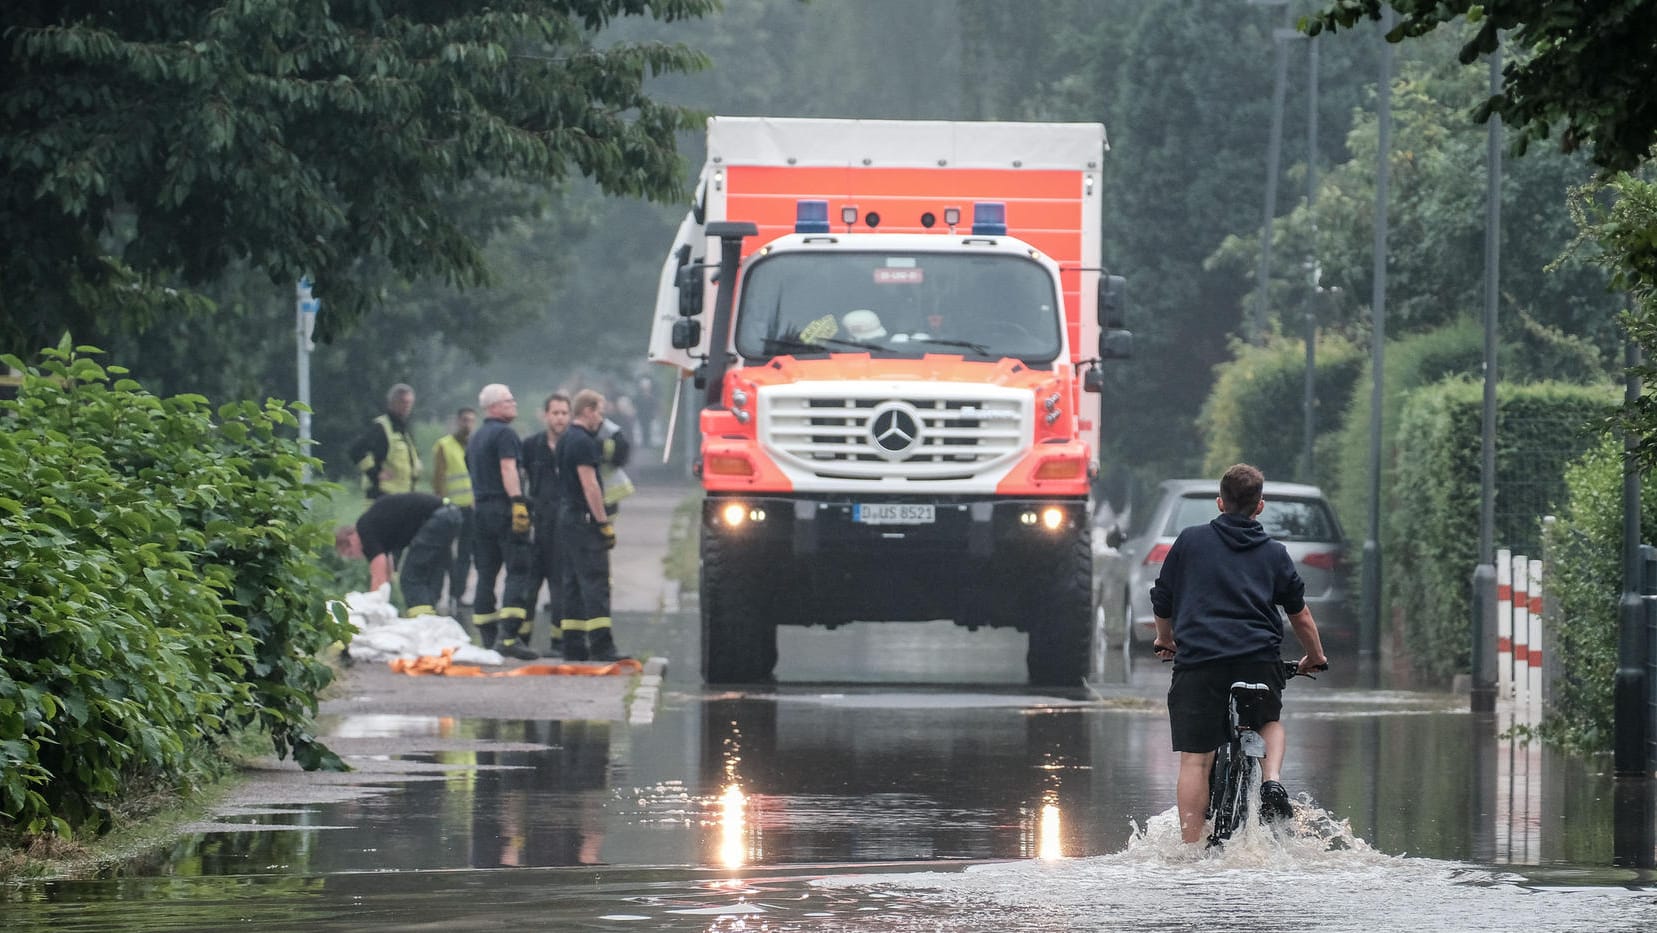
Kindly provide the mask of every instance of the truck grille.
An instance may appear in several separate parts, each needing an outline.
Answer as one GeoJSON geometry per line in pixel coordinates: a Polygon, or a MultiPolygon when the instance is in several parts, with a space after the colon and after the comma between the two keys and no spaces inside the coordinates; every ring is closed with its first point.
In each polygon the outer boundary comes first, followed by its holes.
{"type": "Polygon", "coordinates": [[[970,394],[834,394],[802,395],[792,386],[766,389],[761,392],[761,437],[774,456],[822,476],[853,478],[959,479],[980,474],[1018,456],[1028,443],[1028,393],[1009,389],[1005,394],[986,394],[983,386],[969,386],[970,394]]]}

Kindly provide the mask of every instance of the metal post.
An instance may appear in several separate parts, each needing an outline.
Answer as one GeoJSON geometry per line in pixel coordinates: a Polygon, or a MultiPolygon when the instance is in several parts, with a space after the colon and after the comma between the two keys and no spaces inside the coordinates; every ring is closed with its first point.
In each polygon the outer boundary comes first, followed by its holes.
{"type": "MultiPolygon", "coordinates": [[[[310,375],[309,356],[314,346],[312,336],[321,301],[312,296],[312,282],[308,276],[302,276],[296,286],[296,334],[297,400],[305,407],[298,413],[299,435],[302,450],[309,454],[312,426],[312,417],[310,411],[310,375]]],[[[309,482],[311,477],[309,466],[304,466],[301,475],[302,482],[309,482]]]]}
{"type": "Polygon", "coordinates": [[[1305,308],[1305,365],[1303,406],[1304,414],[1304,483],[1315,483],[1315,445],[1316,417],[1315,413],[1317,305],[1321,277],[1317,251],[1318,140],[1319,48],[1317,36],[1308,38],[1308,70],[1307,207],[1310,240],[1308,264],[1309,285],[1305,308]]]}
{"type": "MultiPolygon", "coordinates": [[[[1625,429],[1623,468],[1623,589],[1618,608],[1618,665],[1614,679],[1614,766],[1617,776],[1649,775],[1648,740],[1652,732],[1646,680],[1649,645],[1642,594],[1653,581],[1646,579],[1647,562],[1642,559],[1640,473],[1633,453],[1638,441],[1633,431],[1625,429]]],[[[1631,409],[1639,400],[1641,385],[1634,371],[1640,360],[1639,348],[1631,339],[1625,346],[1627,373],[1625,407],[1631,409]]]]}
{"type": "Polygon", "coordinates": [[[1370,685],[1377,683],[1382,610],[1381,603],[1382,581],[1380,543],[1381,470],[1388,231],[1388,192],[1390,175],[1391,93],[1393,47],[1384,36],[1392,28],[1393,11],[1385,7],[1380,28],[1382,37],[1379,80],[1377,86],[1377,136],[1373,260],[1371,386],[1370,410],[1368,527],[1363,547],[1362,587],[1364,603],[1359,622],[1358,662],[1360,678],[1370,685]]]}
{"type": "MultiPolygon", "coordinates": [[[[1273,33],[1276,60],[1273,90],[1271,123],[1267,160],[1267,177],[1264,212],[1261,233],[1261,251],[1257,276],[1258,295],[1250,340],[1257,344],[1264,343],[1267,330],[1273,225],[1276,206],[1288,64],[1286,42],[1273,33]]],[[[1284,29],[1292,29],[1293,19],[1287,0],[1282,0],[1284,29]]],[[[1265,0],[1255,0],[1256,4],[1265,5],[1265,0]]]]}
{"type": "MultiPolygon", "coordinates": [[[[1497,410],[1497,318],[1499,307],[1501,159],[1501,125],[1499,117],[1492,115],[1487,127],[1487,183],[1484,288],[1485,294],[1480,523],[1478,561],[1474,574],[1474,589],[1471,654],[1472,708],[1476,711],[1493,710],[1496,696],[1496,574],[1493,562],[1494,544],[1495,442],[1497,410]]],[[[1501,57],[1499,48],[1489,56],[1489,84],[1492,97],[1502,92],[1501,57]]]]}

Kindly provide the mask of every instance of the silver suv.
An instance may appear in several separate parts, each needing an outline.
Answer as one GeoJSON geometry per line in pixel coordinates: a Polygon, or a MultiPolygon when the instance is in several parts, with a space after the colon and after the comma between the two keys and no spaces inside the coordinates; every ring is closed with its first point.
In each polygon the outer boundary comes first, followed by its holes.
{"type": "MultiPolygon", "coordinates": [[[[1182,479],[1161,482],[1154,502],[1147,508],[1135,505],[1126,529],[1104,528],[1095,537],[1094,555],[1097,615],[1095,645],[1149,645],[1156,635],[1148,592],[1175,537],[1185,527],[1209,522],[1218,514],[1215,501],[1219,493],[1218,480],[1182,479]]],[[[1305,585],[1306,597],[1325,645],[1351,639],[1353,616],[1347,604],[1345,564],[1348,547],[1337,519],[1321,490],[1317,486],[1267,481],[1263,489],[1265,507],[1259,518],[1265,530],[1286,546],[1305,585]]],[[[1291,629],[1287,625],[1282,655],[1298,658],[1302,652],[1291,629]]]]}

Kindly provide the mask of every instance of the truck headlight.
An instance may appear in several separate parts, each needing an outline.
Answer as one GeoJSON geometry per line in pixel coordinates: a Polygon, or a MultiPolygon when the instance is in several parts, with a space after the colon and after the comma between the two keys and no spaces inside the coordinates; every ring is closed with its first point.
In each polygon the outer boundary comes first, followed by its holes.
{"type": "Polygon", "coordinates": [[[739,527],[747,522],[760,523],[765,521],[767,516],[763,508],[738,502],[731,502],[722,507],[719,514],[724,523],[731,528],[739,527]]]}

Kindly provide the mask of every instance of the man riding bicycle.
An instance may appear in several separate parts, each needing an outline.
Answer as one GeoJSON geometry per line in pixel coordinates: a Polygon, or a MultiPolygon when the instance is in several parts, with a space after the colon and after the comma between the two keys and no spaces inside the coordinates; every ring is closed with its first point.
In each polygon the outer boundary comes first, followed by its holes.
{"type": "Polygon", "coordinates": [[[1286,674],[1279,656],[1284,633],[1277,607],[1282,606],[1307,653],[1298,661],[1298,672],[1307,673],[1326,663],[1314,618],[1304,599],[1304,585],[1285,547],[1270,537],[1256,520],[1263,507],[1263,473],[1249,464],[1235,464],[1224,473],[1216,502],[1221,514],[1209,523],[1183,529],[1168,552],[1150,594],[1157,632],[1153,646],[1159,657],[1175,662],[1168,697],[1173,749],[1180,753],[1177,804],[1183,841],[1194,844],[1201,838],[1215,750],[1228,740],[1228,692],[1233,682],[1246,681],[1268,685],[1271,695],[1261,704],[1255,727],[1267,746],[1262,768],[1262,811],[1268,821],[1288,818],[1292,812],[1288,795],[1279,779],[1287,740],[1279,719],[1286,674]]]}

